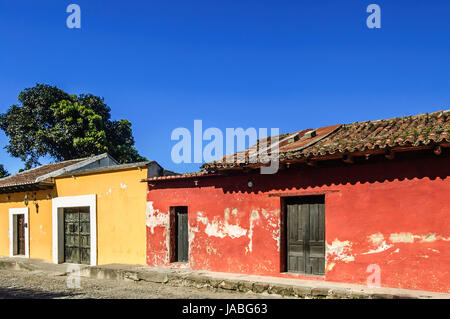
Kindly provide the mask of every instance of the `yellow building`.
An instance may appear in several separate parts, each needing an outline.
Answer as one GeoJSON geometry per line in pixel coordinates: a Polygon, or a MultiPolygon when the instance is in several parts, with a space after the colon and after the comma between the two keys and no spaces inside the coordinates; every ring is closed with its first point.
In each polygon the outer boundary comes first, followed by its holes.
{"type": "Polygon", "coordinates": [[[146,265],[146,232],[145,219],[147,184],[139,182],[144,178],[164,175],[164,170],[154,161],[120,165],[106,153],[98,156],[44,165],[0,180],[0,256],[35,258],[56,263],[74,263],[96,265],[113,263],[136,264],[146,265]]]}

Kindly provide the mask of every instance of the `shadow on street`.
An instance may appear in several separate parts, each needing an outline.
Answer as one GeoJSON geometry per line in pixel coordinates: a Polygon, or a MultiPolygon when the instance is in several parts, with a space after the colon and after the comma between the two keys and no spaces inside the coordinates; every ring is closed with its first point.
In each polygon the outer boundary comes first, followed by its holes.
{"type": "Polygon", "coordinates": [[[78,293],[48,292],[29,289],[10,287],[12,288],[0,288],[0,299],[46,299],[63,298],[72,297],[80,294],[78,293]]]}

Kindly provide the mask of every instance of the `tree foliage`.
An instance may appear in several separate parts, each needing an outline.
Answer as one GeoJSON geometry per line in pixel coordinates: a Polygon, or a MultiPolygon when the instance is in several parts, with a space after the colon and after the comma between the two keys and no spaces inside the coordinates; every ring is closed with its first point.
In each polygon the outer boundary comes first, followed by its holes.
{"type": "Polygon", "coordinates": [[[0,164],[0,178],[6,177],[10,175],[9,174],[5,168],[4,168],[2,164],[0,164]]]}
{"type": "Polygon", "coordinates": [[[107,152],[120,162],[126,163],[145,160],[134,147],[134,139],[132,135],[131,123],[123,119],[116,121],[111,120],[111,110],[105,103],[103,98],[90,94],[70,95],[56,87],[38,83],[35,87],[23,90],[19,95],[18,99],[21,105],[12,105],[6,113],[0,115],[0,127],[9,138],[9,144],[5,147],[11,155],[19,158],[24,162],[27,169],[39,164],[39,159],[44,156],[50,156],[57,160],[65,160],[96,155],[107,152]]]}

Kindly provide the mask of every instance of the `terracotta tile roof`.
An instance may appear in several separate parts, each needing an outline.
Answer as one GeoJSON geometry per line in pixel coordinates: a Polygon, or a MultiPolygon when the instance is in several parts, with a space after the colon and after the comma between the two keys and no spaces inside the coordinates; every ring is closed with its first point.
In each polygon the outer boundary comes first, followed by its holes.
{"type": "Polygon", "coordinates": [[[369,150],[403,147],[419,147],[450,142],[450,110],[437,112],[384,120],[370,121],[344,125],[335,133],[323,139],[309,148],[303,150],[301,154],[290,153],[285,155],[295,157],[300,155],[301,157],[327,155],[338,153],[349,153],[371,151],[369,150]]]}
{"type": "MultiPolygon", "coordinates": [[[[411,149],[424,148],[431,145],[450,143],[450,110],[383,120],[360,122],[319,128],[315,130],[313,136],[309,133],[312,129],[280,135],[279,154],[280,161],[305,159],[311,157],[324,157],[340,153],[349,154],[358,152],[367,153],[374,150],[381,149],[409,148],[411,149]]],[[[228,163],[223,160],[231,156],[225,157],[220,160],[202,165],[202,169],[209,171],[261,165],[261,160],[250,162],[248,154],[257,149],[256,145],[244,151],[231,155],[232,160],[228,163]],[[245,160],[240,162],[236,160],[239,155],[244,156],[245,160]]]]}
{"type": "Polygon", "coordinates": [[[5,178],[0,179],[0,188],[7,187],[25,185],[37,183],[38,178],[47,174],[80,162],[86,159],[84,158],[80,159],[77,159],[43,165],[5,178]]]}
{"type": "Polygon", "coordinates": [[[314,129],[309,129],[281,135],[267,139],[259,139],[255,145],[241,152],[226,156],[219,160],[202,165],[202,168],[209,171],[217,169],[227,169],[250,166],[253,164],[257,164],[268,159],[270,153],[273,151],[275,144],[278,145],[278,151],[280,156],[287,153],[295,152],[299,152],[324,138],[338,130],[341,125],[335,125],[314,129]]]}

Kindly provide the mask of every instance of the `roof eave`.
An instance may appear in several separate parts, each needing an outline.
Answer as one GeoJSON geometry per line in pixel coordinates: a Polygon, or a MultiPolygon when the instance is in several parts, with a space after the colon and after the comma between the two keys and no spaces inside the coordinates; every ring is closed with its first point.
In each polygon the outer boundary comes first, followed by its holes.
{"type": "MultiPolygon", "coordinates": [[[[337,151],[333,153],[321,154],[309,154],[308,156],[294,157],[290,158],[286,157],[281,158],[279,162],[281,164],[285,164],[304,163],[308,161],[326,161],[340,159],[346,156],[352,156],[356,157],[363,156],[381,155],[390,152],[413,152],[429,150],[433,149],[439,146],[446,148],[450,147],[450,143],[446,142],[444,143],[432,143],[425,145],[413,146],[415,145],[409,145],[389,147],[378,147],[361,151],[350,152],[346,151],[343,152],[337,151]]],[[[265,166],[269,166],[270,163],[267,164],[259,162],[250,164],[248,163],[237,164],[235,163],[228,167],[220,166],[205,166],[204,169],[209,172],[227,172],[238,171],[248,169],[258,169],[265,166]]]]}
{"type": "Polygon", "coordinates": [[[9,185],[0,187],[0,194],[13,193],[44,190],[53,189],[54,187],[54,183],[52,182],[40,182],[36,183],[21,184],[15,185],[9,185]]]}

